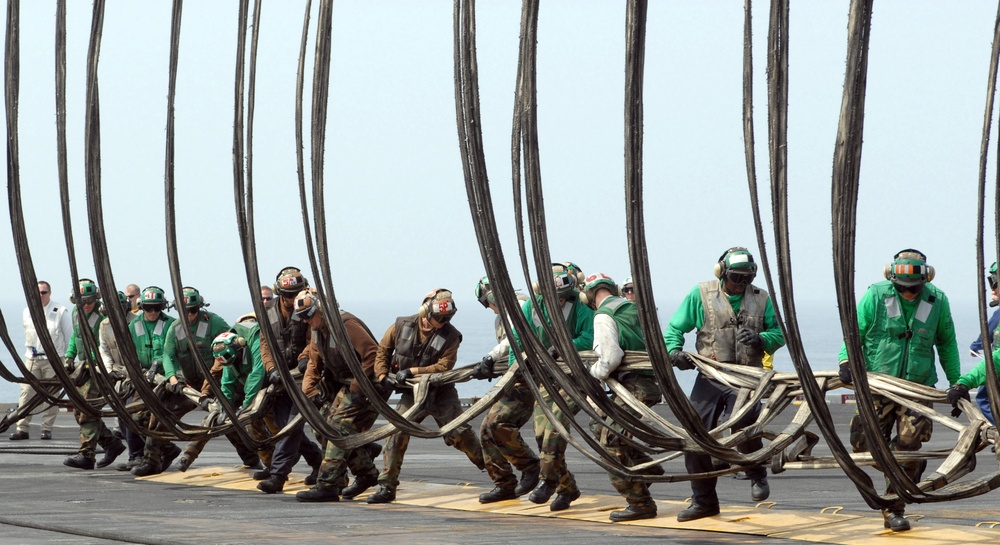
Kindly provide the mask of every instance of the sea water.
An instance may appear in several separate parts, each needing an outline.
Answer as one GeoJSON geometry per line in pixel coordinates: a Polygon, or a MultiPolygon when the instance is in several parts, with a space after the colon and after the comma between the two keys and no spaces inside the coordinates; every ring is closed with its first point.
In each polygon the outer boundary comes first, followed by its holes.
{"type": "MultiPolygon", "coordinates": [[[[842,332],[835,302],[810,302],[797,305],[798,326],[809,365],[815,370],[836,369],[838,365],[838,353],[842,344],[842,332]]],[[[462,332],[463,340],[459,348],[457,368],[478,363],[496,343],[494,332],[494,313],[477,305],[463,307],[452,322],[462,332]]],[[[341,306],[366,322],[378,341],[397,316],[413,314],[416,308],[403,302],[367,302],[355,304],[345,300],[341,306]]],[[[952,301],[952,313],[955,321],[963,374],[979,361],[968,355],[968,345],[979,335],[978,312],[975,304],[963,304],[952,301]]],[[[11,339],[19,357],[24,357],[24,333],[22,323],[23,302],[9,301],[0,304],[11,339]]],[[[231,323],[237,317],[251,310],[247,304],[221,302],[208,307],[231,323]]],[[[493,383],[474,380],[456,385],[462,398],[481,396],[488,391],[493,383]]],[[[0,403],[16,403],[20,392],[20,385],[0,380],[0,403]]],[[[788,350],[782,349],[775,354],[774,369],[783,372],[795,372],[788,350]]],[[[690,391],[696,375],[695,371],[677,371],[677,379],[685,391],[690,391]]],[[[21,375],[9,352],[0,348],[0,362],[15,375],[21,375]]],[[[677,303],[675,301],[668,312],[658,311],[660,323],[664,328],[677,303]]],[[[938,369],[939,382],[937,387],[943,389],[948,387],[943,371],[938,369]]],[[[685,345],[686,350],[694,350],[694,335],[689,333],[685,345]]]]}

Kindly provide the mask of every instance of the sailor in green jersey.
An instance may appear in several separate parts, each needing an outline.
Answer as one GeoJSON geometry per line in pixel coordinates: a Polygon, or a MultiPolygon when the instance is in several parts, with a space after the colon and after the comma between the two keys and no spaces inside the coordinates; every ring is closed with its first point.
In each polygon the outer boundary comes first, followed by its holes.
{"type": "MultiPolygon", "coordinates": [[[[105,318],[101,311],[101,301],[99,289],[94,281],[89,279],[80,279],[73,314],[74,329],[65,354],[65,366],[67,371],[71,373],[79,366],[79,374],[75,381],[80,396],[89,400],[102,398],[101,393],[91,377],[91,368],[96,362],[95,354],[79,352],[84,348],[84,340],[81,335],[79,312],[83,320],[93,333],[95,341],[99,338],[100,327],[105,318]],[[75,360],[79,354],[81,365],[77,366],[75,360]]],[[[67,466],[86,470],[95,469],[95,449],[99,444],[105,452],[99,467],[105,467],[114,461],[126,448],[122,441],[112,435],[100,416],[94,416],[78,410],[74,413],[76,420],[80,427],[80,448],[77,454],[66,458],[63,463],[67,466]]]]}
{"type": "MultiPolygon", "coordinates": [[[[955,329],[947,296],[930,282],[934,276],[934,269],[927,264],[925,255],[915,249],[905,249],[896,254],[892,263],[883,269],[886,280],[871,285],[858,303],[857,312],[860,335],[867,371],[881,373],[933,388],[938,379],[935,367],[935,348],[949,385],[954,385],[960,376],[960,363],[955,329]]],[[[883,436],[893,450],[916,451],[931,437],[933,423],[930,419],[912,412],[887,398],[875,395],[873,399],[883,436]],[[896,438],[891,437],[893,426],[897,429],[896,438]]],[[[905,503],[899,500],[883,512],[885,528],[895,531],[910,530],[910,523],[903,515],[905,503]]],[[[857,412],[850,423],[850,441],[855,452],[867,452],[869,448],[857,412]]],[[[845,344],[839,353],[841,381],[849,385],[853,381],[845,344]]],[[[900,463],[916,483],[920,480],[926,461],[900,463]]],[[[892,483],[887,482],[887,493],[895,492],[892,483]]]]}
{"type": "MultiPolygon", "coordinates": [[[[696,348],[699,355],[721,362],[762,368],[765,353],[772,354],[785,343],[769,294],[751,283],[756,275],[757,267],[752,255],[744,247],[732,247],[721,255],[714,269],[716,280],[701,283],[691,290],[669,321],[664,337],[671,365],[681,370],[694,369],[694,365],[682,350],[686,333],[697,328],[696,348]]],[[[689,399],[707,429],[716,428],[723,414],[731,414],[736,401],[736,391],[699,373],[689,399]]],[[[692,501],[689,507],[678,514],[678,521],[682,522],[717,515],[719,511],[719,502],[716,490],[717,478],[691,480],[692,501]]],[[[745,471],[751,482],[751,498],[755,501],[766,500],[770,492],[764,466],[747,467],[745,471]]],[[[705,453],[685,452],[685,467],[692,474],[713,471],[712,457],[705,453]]],[[[734,433],[757,420],[761,407],[757,405],[733,426],[734,433]]],[[[737,450],[742,453],[755,452],[764,446],[759,436],[737,445],[737,450]]]]}
{"type": "MultiPolygon", "coordinates": [[[[164,348],[169,327],[175,319],[163,313],[166,303],[164,291],[157,286],[150,286],[141,291],[140,304],[141,313],[130,322],[129,327],[133,343],[144,374],[139,377],[130,377],[134,380],[145,380],[151,384],[155,382],[156,375],[163,374],[164,348]]],[[[146,476],[162,472],[181,453],[180,448],[169,441],[149,435],[145,439],[143,460],[130,471],[137,476],[146,476]]],[[[167,430],[160,422],[152,423],[150,410],[146,409],[135,414],[133,418],[142,427],[155,428],[161,431],[167,430]]]]}
{"type": "MultiPolygon", "coordinates": [[[[959,378],[954,385],[950,387],[947,393],[949,403],[955,407],[960,399],[970,400],[969,392],[971,388],[979,388],[981,392],[988,390],[983,387],[986,385],[988,378],[986,367],[986,360],[982,359],[976,364],[973,369],[959,378]]],[[[994,335],[993,347],[996,347],[993,352],[993,359],[996,370],[1000,375],[1000,329],[994,335]]],[[[996,424],[992,412],[983,411],[984,415],[992,424],[996,424]]],[[[978,401],[981,396],[977,396],[978,401]]],[[[986,400],[988,405],[988,397],[986,400]]]]}

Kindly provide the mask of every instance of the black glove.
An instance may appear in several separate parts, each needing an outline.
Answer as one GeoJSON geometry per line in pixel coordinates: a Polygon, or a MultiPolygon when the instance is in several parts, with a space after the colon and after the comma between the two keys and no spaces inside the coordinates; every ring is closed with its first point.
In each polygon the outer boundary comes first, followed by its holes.
{"type": "Polygon", "coordinates": [[[947,401],[953,406],[957,406],[960,399],[970,400],[969,387],[960,383],[956,383],[947,390],[947,401]]]}
{"type": "Polygon", "coordinates": [[[298,371],[299,369],[300,374],[305,374],[306,370],[309,360],[308,358],[305,358],[298,360],[297,365],[298,371]]]}
{"type": "Polygon", "coordinates": [[[269,383],[273,385],[278,385],[282,384],[282,379],[279,371],[275,368],[268,372],[267,377],[269,383]]]}
{"type": "Polygon", "coordinates": [[[179,379],[176,383],[167,385],[166,388],[169,391],[182,396],[184,388],[186,385],[185,381],[179,379]]]}
{"type": "Polygon", "coordinates": [[[559,354],[558,349],[554,346],[549,346],[551,347],[547,348],[547,353],[554,359],[559,359],[559,354]]]}
{"type": "Polygon", "coordinates": [[[125,375],[119,371],[112,371],[108,373],[109,379],[114,382],[118,382],[126,379],[125,375]]]}
{"type": "Polygon", "coordinates": [[[208,411],[210,405],[213,400],[210,396],[203,396],[199,398],[198,405],[204,410],[208,411]]]}
{"type": "Polygon", "coordinates": [[[412,369],[405,369],[398,372],[395,377],[395,381],[397,386],[401,386],[405,381],[413,376],[412,369]]]}
{"type": "Polygon", "coordinates": [[[760,335],[754,331],[748,328],[742,328],[737,331],[736,336],[737,341],[747,346],[754,348],[758,348],[763,345],[763,341],[760,335]]]}
{"type": "Polygon", "coordinates": [[[151,384],[155,381],[156,372],[155,369],[151,368],[145,372],[144,377],[147,382],[151,384]]]}
{"type": "Polygon", "coordinates": [[[74,358],[66,357],[64,362],[64,366],[67,373],[73,373],[75,370],[75,362],[74,358]]]}
{"type": "Polygon", "coordinates": [[[852,384],[853,380],[850,367],[849,365],[849,361],[845,360],[840,363],[839,368],[839,377],[842,383],[848,385],[852,384]]]}
{"type": "Polygon", "coordinates": [[[684,352],[680,350],[675,350],[669,354],[669,360],[671,365],[675,368],[681,370],[691,370],[695,368],[694,364],[684,352]]]}
{"type": "Polygon", "coordinates": [[[373,382],[376,389],[380,391],[380,393],[386,396],[390,395],[394,391],[394,387],[390,380],[389,376],[387,375],[379,381],[373,382]]]}
{"type": "Polygon", "coordinates": [[[320,408],[325,404],[325,400],[323,395],[318,394],[309,398],[315,407],[320,408]]]}
{"type": "Polygon", "coordinates": [[[493,367],[495,360],[491,355],[483,357],[482,361],[474,366],[471,377],[478,380],[486,379],[490,381],[495,377],[493,367]]]}

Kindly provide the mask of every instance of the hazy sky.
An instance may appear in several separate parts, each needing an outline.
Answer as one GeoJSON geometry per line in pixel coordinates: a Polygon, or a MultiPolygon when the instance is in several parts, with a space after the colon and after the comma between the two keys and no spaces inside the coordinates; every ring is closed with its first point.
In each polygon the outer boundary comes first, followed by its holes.
{"type": "MultiPolygon", "coordinates": [[[[332,272],[337,294],[343,302],[410,301],[409,313],[432,287],[455,289],[460,309],[481,313],[472,292],[483,271],[464,188],[455,121],[451,2],[339,1],[335,3],[332,83],[326,157],[327,228],[333,244],[332,272]]],[[[858,292],[877,279],[895,251],[913,246],[927,253],[941,287],[956,301],[977,297],[975,254],[978,164],[995,2],[876,1],[871,43],[858,230],[858,292]]],[[[646,44],[644,158],[646,232],[658,306],[667,316],[693,284],[708,278],[719,253],[736,244],[757,252],[745,172],[741,112],[743,2],[651,1],[646,44]]],[[[629,272],[623,191],[624,1],[542,1],[538,44],[539,136],[552,257],[622,280],[629,272]]],[[[163,195],[170,3],[109,1],[99,62],[105,219],[116,283],[168,286],[163,195]]],[[[178,75],[176,175],[182,283],[197,286],[209,301],[237,301],[249,298],[234,215],[232,138],[237,2],[185,2],[178,75]]],[[[848,2],[792,2],[790,30],[789,166],[793,262],[798,300],[835,300],[831,259],[830,188],[833,148],[842,94],[848,2]]],[[[261,276],[268,282],[283,265],[308,267],[298,200],[294,146],[294,90],[304,2],[265,2],[260,28],[253,158],[261,276]]],[[[39,277],[49,280],[63,302],[71,284],[58,206],[54,96],[55,1],[21,2],[20,163],[30,245],[39,277]]],[[[510,138],[520,12],[518,2],[480,2],[477,8],[479,76],[487,160],[507,263],[519,274],[512,216],[510,138]]],[[[83,146],[85,63],[91,15],[90,3],[70,1],[68,47],[69,166],[74,230],[81,276],[93,276],[84,187],[83,146]]],[[[759,183],[767,189],[765,59],[768,3],[757,1],[754,7],[757,159],[759,183]]],[[[0,275],[9,280],[3,312],[14,325],[23,305],[8,221],[0,224],[0,275]]],[[[761,203],[770,238],[769,202],[761,203]]]]}

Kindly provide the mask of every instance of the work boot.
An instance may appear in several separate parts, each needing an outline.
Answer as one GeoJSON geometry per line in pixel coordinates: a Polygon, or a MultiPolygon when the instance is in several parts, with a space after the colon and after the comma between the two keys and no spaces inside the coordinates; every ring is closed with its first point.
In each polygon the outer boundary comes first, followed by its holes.
{"type": "Polygon", "coordinates": [[[581,493],[578,489],[571,492],[565,492],[557,494],[555,498],[550,505],[550,511],[561,511],[569,508],[571,503],[580,497],[581,493]]]}
{"type": "Polygon", "coordinates": [[[161,458],[161,464],[158,473],[165,471],[182,452],[182,449],[175,444],[170,443],[165,448],[161,458]]]}
{"type": "Polygon", "coordinates": [[[904,517],[902,512],[896,513],[885,510],[882,511],[884,519],[884,528],[889,529],[895,532],[907,531],[911,529],[911,525],[908,519],[904,517]]]}
{"type": "Polygon", "coordinates": [[[51,440],[52,436],[51,431],[47,430],[42,430],[40,435],[40,439],[43,440],[51,440]]]}
{"type": "Polygon", "coordinates": [[[284,476],[274,474],[258,483],[257,488],[263,492],[269,494],[274,494],[282,491],[287,478],[284,476]]]}
{"type": "Polygon", "coordinates": [[[626,509],[613,511],[611,512],[609,517],[612,522],[619,522],[655,518],[657,514],[657,509],[655,503],[651,502],[644,504],[628,505],[626,509]]]}
{"type": "Polygon", "coordinates": [[[77,454],[66,458],[63,463],[67,466],[79,469],[88,470],[93,470],[96,464],[92,453],[90,457],[82,453],[77,454]]]}
{"type": "Polygon", "coordinates": [[[135,476],[142,477],[153,475],[159,473],[159,465],[153,463],[146,459],[142,459],[140,463],[131,469],[131,473],[135,476]]]}
{"type": "Polygon", "coordinates": [[[753,501],[764,501],[769,497],[770,491],[766,476],[760,478],[751,480],[751,497],[753,501]]]}
{"type": "Polygon", "coordinates": [[[143,457],[139,456],[134,457],[130,457],[127,463],[122,463],[115,466],[115,469],[119,471],[130,471],[141,463],[143,457]]]}
{"type": "Polygon", "coordinates": [[[378,483],[377,474],[375,475],[365,475],[357,476],[351,484],[342,490],[341,495],[344,499],[353,499],[371,487],[378,483]]]}
{"type": "Polygon", "coordinates": [[[549,500],[554,493],[557,486],[557,483],[553,481],[543,480],[531,493],[528,499],[532,502],[538,504],[543,504],[549,501],[549,500]]]}
{"type": "Polygon", "coordinates": [[[692,502],[689,507],[681,511],[677,516],[678,522],[685,522],[712,516],[718,515],[720,512],[718,505],[712,506],[705,506],[692,502]]]}
{"type": "Polygon", "coordinates": [[[103,457],[95,463],[97,468],[103,468],[114,462],[118,456],[125,452],[127,448],[124,443],[119,441],[104,449],[103,457]]]}
{"type": "Polygon", "coordinates": [[[25,431],[16,431],[9,436],[9,440],[13,441],[24,440],[29,439],[29,434],[25,431]]]}
{"type": "Polygon", "coordinates": [[[537,465],[532,468],[527,469],[522,472],[520,479],[514,490],[515,496],[519,497],[530,492],[538,485],[540,470],[537,465]]]}
{"type": "Polygon", "coordinates": [[[479,503],[491,503],[501,501],[514,499],[517,497],[513,488],[497,486],[490,491],[479,495],[479,503]]]}
{"type": "Polygon", "coordinates": [[[372,504],[388,503],[396,499],[396,489],[387,485],[381,485],[377,492],[371,495],[367,499],[367,503],[372,504]]]}
{"type": "Polygon", "coordinates": [[[269,468],[265,467],[263,469],[256,471],[251,475],[254,480],[263,480],[269,478],[271,475],[269,468]]]}
{"type": "Polygon", "coordinates": [[[320,468],[320,465],[316,465],[318,466],[313,467],[311,473],[305,477],[304,482],[305,485],[310,486],[316,485],[318,481],[318,476],[320,468]]]}
{"type": "Polygon", "coordinates": [[[181,472],[186,472],[192,463],[192,460],[186,456],[182,456],[178,461],[177,470],[181,472]]]}
{"type": "Polygon", "coordinates": [[[300,491],[296,493],[296,500],[302,502],[337,502],[341,498],[336,489],[320,485],[317,485],[308,490],[300,491]]]}

